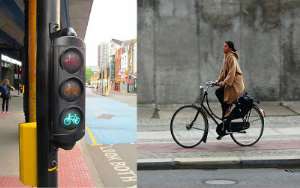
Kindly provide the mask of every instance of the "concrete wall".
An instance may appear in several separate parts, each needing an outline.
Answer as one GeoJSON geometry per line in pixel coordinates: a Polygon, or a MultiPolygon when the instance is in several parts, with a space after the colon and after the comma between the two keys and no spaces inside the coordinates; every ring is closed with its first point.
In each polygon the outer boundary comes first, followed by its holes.
{"type": "Polygon", "coordinates": [[[223,44],[226,39],[234,41],[240,55],[240,64],[245,76],[246,87],[249,93],[260,100],[300,100],[300,0],[294,0],[165,0],[138,0],[138,103],[152,103],[156,101],[160,104],[187,103],[194,101],[198,94],[199,85],[208,80],[215,80],[222,64],[223,54],[223,44]]]}

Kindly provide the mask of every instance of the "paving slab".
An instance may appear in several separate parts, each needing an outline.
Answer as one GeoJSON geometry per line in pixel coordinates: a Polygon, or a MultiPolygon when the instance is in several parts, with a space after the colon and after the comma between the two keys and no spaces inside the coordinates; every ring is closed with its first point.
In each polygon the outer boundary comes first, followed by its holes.
{"type": "Polygon", "coordinates": [[[283,106],[289,109],[295,113],[298,113],[296,114],[300,115],[300,102],[298,101],[288,101],[286,102],[282,102],[282,106],[283,106]]]}

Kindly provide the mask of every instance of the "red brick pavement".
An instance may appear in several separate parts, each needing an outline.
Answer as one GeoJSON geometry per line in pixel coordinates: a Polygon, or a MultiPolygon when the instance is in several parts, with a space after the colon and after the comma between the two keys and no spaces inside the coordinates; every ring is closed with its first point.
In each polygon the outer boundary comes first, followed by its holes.
{"type": "Polygon", "coordinates": [[[11,176],[7,176],[3,177],[4,176],[0,177],[0,187],[26,187],[19,181],[19,177],[11,176]]]}
{"type": "MultiPolygon", "coordinates": [[[[74,188],[79,187],[95,187],[95,186],[89,173],[89,171],[86,163],[82,155],[82,153],[79,146],[77,145],[74,149],[69,151],[61,150],[59,152],[59,160],[58,179],[58,183],[59,187],[70,187],[74,188]]],[[[0,177],[0,187],[26,187],[19,181],[19,177],[15,176],[8,176],[6,177],[0,177]]]]}
{"type": "Polygon", "coordinates": [[[90,174],[86,163],[84,159],[81,151],[79,146],[77,144],[74,149],[69,151],[61,150],[59,152],[59,166],[58,173],[59,179],[58,185],[59,183],[59,187],[73,187],[95,187],[90,174]]]}

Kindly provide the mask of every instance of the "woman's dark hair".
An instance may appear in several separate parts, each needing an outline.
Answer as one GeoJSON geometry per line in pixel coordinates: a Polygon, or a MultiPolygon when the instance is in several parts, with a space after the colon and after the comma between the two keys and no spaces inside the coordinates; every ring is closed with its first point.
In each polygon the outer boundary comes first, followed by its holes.
{"type": "Polygon", "coordinates": [[[237,51],[234,46],[234,43],[231,41],[225,41],[225,42],[229,47],[229,49],[230,47],[232,51],[235,52],[237,51]]]}

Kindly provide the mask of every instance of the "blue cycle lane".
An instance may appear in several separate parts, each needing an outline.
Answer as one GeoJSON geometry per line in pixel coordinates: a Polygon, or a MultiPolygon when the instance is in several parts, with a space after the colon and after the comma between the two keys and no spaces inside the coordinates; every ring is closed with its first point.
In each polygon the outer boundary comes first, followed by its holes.
{"type": "Polygon", "coordinates": [[[130,144],[136,142],[136,130],[137,118],[136,107],[129,106],[128,104],[117,101],[110,98],[101,96],[95,97],[86,97],[86,125],[87,129],[86,140],[91,144],[130,144]]]}

